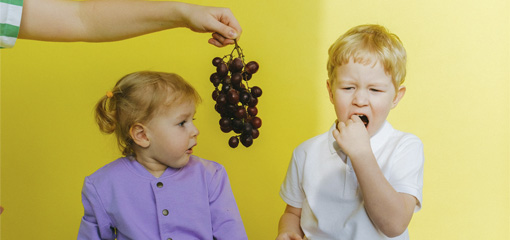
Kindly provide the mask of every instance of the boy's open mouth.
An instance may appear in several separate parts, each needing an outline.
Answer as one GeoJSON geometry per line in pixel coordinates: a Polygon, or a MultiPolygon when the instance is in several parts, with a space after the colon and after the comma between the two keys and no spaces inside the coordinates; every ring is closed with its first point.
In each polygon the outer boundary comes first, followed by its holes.
{"type": "Polygon", "coordinates": [[[364,124],[366,128],[367,126],[368,128],[368,125],[369,121],[367,116],[363,115],[358,115],[364,124]]]}

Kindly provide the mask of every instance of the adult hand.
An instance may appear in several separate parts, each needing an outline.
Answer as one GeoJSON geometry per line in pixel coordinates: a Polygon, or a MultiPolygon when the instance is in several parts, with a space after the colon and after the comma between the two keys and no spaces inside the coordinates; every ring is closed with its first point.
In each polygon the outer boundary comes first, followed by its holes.
{"type": "Polygon", "coordinates": [[[198,32],[212,32],[212,38],[207,42],[218,47],[222,47],[234,43],[234,39],[238,39],[240,37],[242,30],[240,25],[229,8],[210,7],[198,5],[189,5],[188,13],[184,15],[187,17],[187,27],[193,31],[198,32]]]}

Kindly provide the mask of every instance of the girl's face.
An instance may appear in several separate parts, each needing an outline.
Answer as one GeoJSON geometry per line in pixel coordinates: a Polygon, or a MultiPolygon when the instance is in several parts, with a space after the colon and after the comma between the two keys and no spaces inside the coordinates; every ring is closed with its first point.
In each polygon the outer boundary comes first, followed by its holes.
{"type": "Polygon", "coordinates": [[[147,137],[150,141],[147,157],[152,158],[153,162],[168,166],[174,168],[179,168],[183,167],[188,163],[189,159],[193,152],[193,147],[197,145],[197,137],[199,132],[193,122],[195,111],[195,103],[191,101],[175,106],[168,110],[162,111],[158,114],[146,125],[147,133],[147,137]]]}
{"type": "Polygon", "coordinates": [[[354,115],[358,115],[363,120],[367,120],[366,128],[371,137],[381,128],[387,117],[390,110],[396,106],[405,93],[405,89],[402,85],[396,94],[391,76],[386,74],[382,65],[378,62],[375,64],[369,64],[355,63],[352,59],[347,63],[336,68],[336,78],[329,82],[328,80],[328,89],[331,101],[334,105],[338,121],[345,122],[354,115]]]}

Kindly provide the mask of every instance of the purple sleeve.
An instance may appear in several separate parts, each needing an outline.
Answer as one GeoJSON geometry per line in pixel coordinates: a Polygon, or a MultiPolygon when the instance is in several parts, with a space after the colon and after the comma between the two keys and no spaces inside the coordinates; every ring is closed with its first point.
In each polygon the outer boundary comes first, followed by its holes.
{"type": "Polygon", "coordinates": [[[227,174],[224,168],[222,167],[217,169],[213,177],[212,178],[209,190],[209,196],[213,233],[214,238],[218,240],[241,240],[248,239],[245,230],[229,181],[227,174]]]}
{"type": "Polygon", "coordinates": [[[84,209],[84,215],[81,221],[77,240],[113,239],[111,240],[115,239],[114,229],[109,217],[104,208],[94,186],[87,177],[85,180],[84,185],[82,191],[82,201],[84,209]]]}

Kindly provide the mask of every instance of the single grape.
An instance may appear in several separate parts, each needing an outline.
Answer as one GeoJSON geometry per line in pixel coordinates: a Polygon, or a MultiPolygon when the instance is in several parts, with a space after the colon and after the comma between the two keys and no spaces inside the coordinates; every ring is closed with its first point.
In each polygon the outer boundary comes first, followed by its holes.
{"type": "Polygon", "coordinates": [[[259,130],[255,128],[253,128],[252,131],[252,138],[254,139],[258,138],[259,134],[259,130]]]}
{"type": "Polygon", "coordinates": [[[238,106],[238,107],[235,113],[234,114],[236,118],[241,119],[245,117],[246,115],[246,109],[242,106],[238,106]]]}
{"type": "Polygon", "coordinates": [[[241,93],[239,95],[239,99],[242,104],[248,104],[251,98],[250,92],[249,94],[247,91],[241,91],[241,93]]]}
{"type": "Polygon", "coordinates": [[[238,137],[234,136],[232,136],[229,140],[229,145],[231,148],[235,148],[239,145],[239,141],[238,137]]]}
{"type": "Polygon", "coordinates": [[[241,142],[245,147],[249,147],[250,146],[253,144],[253,137],[250,135],[241,135],[241,142]]]}
{"type": "Polygon", "coordinates": [[[261,119],[258,117],[253,117],[250,122],[254,128],[258,128],[257,129],[261,127],[262,123],[261,119]]]}
{"type": "Polygon", "coordinates": [[[244,66],[242,59],[238,57],[239,58],[236,58],[230,63],[229,70],[234,73],[235,72],[241,72],[243,68],[243,64],[244,66]]]}
{"type": "Polygon", "coordinates": [[[230,85],[231,83],[231,79],[228,75],[226,76],[225,76],[222,82],[222,84],[230,85]]]}
{"type": "Polygon", "coordinates": [[[242,73],[233,73],[231,79],[231,83],[237,85],[239,85],[241,82],[243,78],[241,74],[242,73]]]}
{"type": "Polygon", "coordinates": [[[220,93],[220,92],[217,88],[213,91],[212,96],[213,100],[216,101],[216,100],[220,93]]]}
{"type": "Polygon", "coordinates": [[[249,81],[252,77],[252,74],[251,74],[247,72],[243,72],[242,74],[243,78],[245,81],[249,81]]]}
{"type": "Polygon", "coordinates": [[[229,104],[227,104],[226,107],[226,112],[229,117],[234,117],[234,115],[237,109],[237,105],[229,104]]]}
{"type": "Polygon", "coordinates": [[[253,96],[257,98],[261,96],[262,95],[262,91],[260,87],[255,86],[251,88],[251,92],[253,96]]]}
{"type": "Polygon", "coordinates": [[[252,130],[253,128],[251,124],[247,122],[247,123],[244,124],[243,129],[243,134],[252,135],[252,130]]]}
{"type": "Polygon", "coordinates": [[[231,122],[230,118],[222,117],[219,121],[220,127],[229,127],[231,126],[231,122]]]}
{"type": "Polygon", "coordinates": [[[259,68],[259,67],[258,63],[254,61],[251,61],[247,63],[245,67],[245,71],[249,73],[249,74],[253,74],[257,72],[259,68]]]}
{"type": "Polygon", "coordinates": [[[249,103],[248,101],[248,106],[251,107],[255,107],[258,103],[258,98],[254,97],[251,97],[249,103]]]}
{"type": "Polygon", "coordinates": [[[220,93],[216,99],[217,104],[220,105],[225,105],[227,102],[227,97],[224,93],[220,93]]]}
{"type": "Polygon", "coordinates": [[[255,107],[248,107],[247,109],[247,113],[251,116],[256,116],[258,113],[258,109],[255,107]]]}
{"type": "Polygon", "coordinates": [[[231,87],[231,85],[225,84],[222,85],[222,90],[224,93],[228,93],[230,91],[231,87]]]}
{"type": "Polygon", "coordinates": [[[218,66],[218,63],[219,65],[222,61],[223,62],[222,58],[218,57],[215,57],[212,61],[213,66],[218,66]]]}
{"type": "Polygon", "coordinates": [[[221,105],[217,103],[216,105],[215,103],[215,110],[221,115],[225,114],[225,109],[224,105],[221,105]]]}
{"type": "Polygon", "coordinates": [[[225,133],[228,133],[232,131],[232,127],[230,126],[226,127],[220,127],[220,130],[225,133]]]}
{"type": "Polygon", "coordinates": [[[217,66],[217,72],[220,77],[225,77],[228,73],[228,68],[226,64],[226,63],[223,62],[218,65],[217,66]]]}
{"type": "Polygon", "coordinates": [[[240,98],[238,91],[234,89],[230,89],[227,95],[228,99],[229,102],[233,104],[237,104],[239,101],[239,96],[240,98]]]}
{"type": "Polygon", "coordinates": [[[232,123],[231,125],[233,129],[236,129],[241,130],[243,126],[244,125],[242,120],[238,119],[234,119],[233,118],[232,123]]]}
{"type": "Polygon", "coordinates": [[[219,75],[217,74],[219,73],[214,72],[216,73],[212,73],[210,77],[210,79],[211,83],[215,82],[215,79],[220,79],[219,75]]]}

